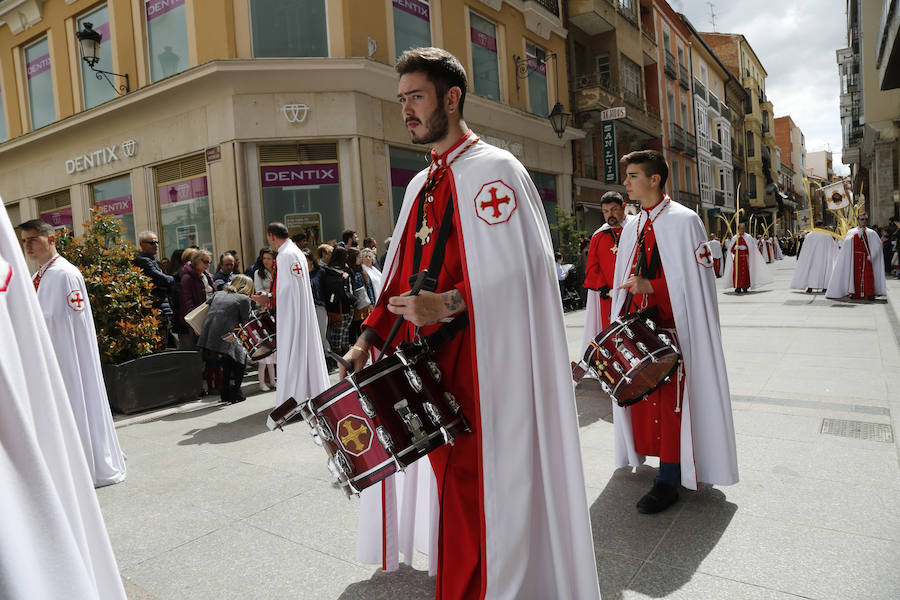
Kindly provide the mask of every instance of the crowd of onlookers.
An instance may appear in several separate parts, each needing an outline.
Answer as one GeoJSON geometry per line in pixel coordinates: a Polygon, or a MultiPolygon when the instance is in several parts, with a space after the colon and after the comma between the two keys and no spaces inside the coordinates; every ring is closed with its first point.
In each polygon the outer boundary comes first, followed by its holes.
{"type": "MultiPolygon", "coordinates": [[[[266,303],[253,303],[250,298],[257,292],[270,292],[274,281],[277,294],[276,253],[269,247],[262,248],[253,263],[242,272],[238,252],[232,249],[219,256],[213,272],[211,252],[195,247],[174,250],[169,258],[158,259],[159,240],[154,232],[146,231],[139,235],[140,251],[133,262],[153,281],[154,306],[159,312],[162,336],[169,348],[202,351],[205,364],[203,379],[205,394],[218,390],[225,402],[238,402],[244,399],[240,387],[249,359],[236,338],[229,339],[228,333],[245,322],[254,314],[267,309],[266,303]],[[210,307],[199,336],[187,323],[184,317],[209,300],[210,307]]],[[[357,231],[346,230],[339,241],[335,239],[311,248],[306,234],[297,234],[291,239],[307,257],[311,290],[329,370],[336,369],[337,363],[329,354],[343,355],[358,336],[362,322],[372,311],[381,287],[383,267],[390,239],[385,240],[383,252],[379,255],[376,240],[365,237],[360,248],[357,231]]],[[[265,392],[276,385],[275,366],[277,353],[257,361],[259,388],[265,392]]]]}

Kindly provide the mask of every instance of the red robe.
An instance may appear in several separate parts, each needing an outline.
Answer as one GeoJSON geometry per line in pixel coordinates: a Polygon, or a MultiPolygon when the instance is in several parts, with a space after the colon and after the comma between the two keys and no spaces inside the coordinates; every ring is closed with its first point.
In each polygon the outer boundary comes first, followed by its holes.
{"type": "MultiPolygon", "coordinates": [[[[462,435],[455,438],[453,446],[446,445],[428,454],[435,474],[440,502],[440,520],[436,598],[478,598],[482,585],[482,511],[478,484],[480,465],[478,435],[462,435]]],[[[443,380],[460,405],[467,420],[477,428],[480,412],[475,393],[475,370],[471,327],[467,327],[437,351],[436,360],[444,375],[443,380]]],[[[414,247],[419,243],[416,236],[417,207],[413,207],[395,259],[401,265],[397,275],[384,285],[375,308],[362,325],[374,329],[380,338],[376,345],[381,345],[397,317],[386,309],[388,299],[410,290],[408,280],[413,271],[414,247]]],[[[464,275],[458,213],[456,209],[435,291],[441,293],[456,288],[470,307],[472,303],[464,275]]],[[[448,172],[439,182],[433,193],[434,202],[425,202],[426,224],[432,228],[431,238],[423,248],[420,269],[427,268],[436,245],[440,223],[451,194],[452,174],[448,172]]],[[[393,345],[413,340],[414,326],[407,320],[401,327],[393,345]]],[[[431,151],[436,165],[446,164],[445,157],[471,138],[466,136],[439,158],[431,151]]],[[[424,336],[436,330],[441,324],[421,328],[420,334],[424,336]]]]}
{"type": "Polygon", "coordinates": [[[618,241],[622,231],[622,226],[607,228],[594,234],[590,243],[587,259],[584,288],[595,291],[605,287],[607,294],[599,296],[601,323],[601,330],[608,326],[610,322],[609,315],[611,308],[611,300],[609,292],[613,285],[616,258],[618,249],[618,241]]]}
{"type": "Polygon", "coordinates": [[[734,288],[748,289],[750,285],[749,252],[749,248],[740,234],[731,248],[731,252],[734,256],[733,283],[734,288]]]}
{"type": "Polygon", "coordinates": [[[865,298],[875,295],[875,288],[873,266],[870,259],[871,253],[868,247],[868,240],[865,233],[854,236],[852,241],[853,245],[853,272],[854,292],[850,294],[850,298],[865,298]]]}
{"type": "MultiPolygon", "coordinates": [[[[662,462],[680,463],[681,416],[678,389],[681,383],[680,378],[673,374],[670,380],[648,396],[646,400],[638,402],[631,407],[632,424],[634,437],[634,445],[637,452],[646,456],[658,456],[662,462]]],[[[654,291],[653,294],[638,294],[634,296],[634,301],[637,306],[643,308],[657,307],[656,323],[659,328],[675,330],[675,322],[664,271],[661,262],[656,274],[647,274],[654,291]]],[[[645,219],[644,233],[645,263],[649,265],[655,244],[655,237],[652,224],[645,219]]],[[[636,256],[633,265],[637,262],[636,256]]]]}

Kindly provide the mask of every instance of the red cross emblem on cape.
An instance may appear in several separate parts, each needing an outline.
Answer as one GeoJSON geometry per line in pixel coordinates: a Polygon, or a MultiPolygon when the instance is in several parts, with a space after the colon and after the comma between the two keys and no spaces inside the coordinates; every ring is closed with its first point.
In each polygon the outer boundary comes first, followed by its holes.
{"type": "Polygon", "coordinates": [[[7,291],[11,280],[12,274],[12,266],[1,258],[0,259],[0,293],[7,291]]]}
{"type": "Polygon", "coordinates": [[[517,207],[517,200],[515,191],[501,180],[497,180],[483,185],[475,198],[475,207],[477,216],[482,220],[490,225],[495,225],[508,221],[517,207]]]}
{"type": "Polygon", "coordinates": [[[697,263],[706,268],[712,268],[713,264],[712,255],[707,243],[708,242],[701,242],[695,250],[694,252],[697,263]]]}
{"type": "Polygon", "coordinates": [[[372,441],[372,432],[366,420],[359,416],[351,414],[337,422],[337,436],[343,449],[354,456],[359,456],[365,453],[370,449],[372,441]]]}
{"type": "Polygon", "coordinates": [[[302,267],[299,262],[295,262],[291,265],[290,270],[293,275],[297,277],[302,277],[303,273],[302,267]]]}
{"type": "Polygon", "coordinates": [[[72,290],[67,296],[67,303],[70,308],[74,311],[79,312],[83,311],[85,307],[86,301],[80,290],[72,290]]]}

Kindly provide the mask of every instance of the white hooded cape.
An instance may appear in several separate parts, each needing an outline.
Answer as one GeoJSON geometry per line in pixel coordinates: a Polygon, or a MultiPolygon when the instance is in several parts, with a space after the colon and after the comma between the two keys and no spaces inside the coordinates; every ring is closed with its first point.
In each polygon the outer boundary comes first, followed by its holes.
{"type": "MultiPolygon", "coordinates": [[[[727,374],[722,346],[715,280],[711,265],[700,264],[698,254],[702,255],[707,236],[705,228],[696,213],[673,201],[661,211],[653,227],[667,284],[686,375],[681,418],[681,476],[684,487],[696,490],[699,482],[722,485],[735,484],[738,480],[735,438],[727,374]]],[[[613,403],[615,442],[615,463],[617,467],[642,465],[645,457],[635,451],[630,410],[613,403]]],[[[646,225],[647,213],[643,212],[625,227],[620,242],[620,250],[616,265],[616,287],[627,279],[637,243],[638,228],[646,225]]],[[[613,314],[618,316],[628,294],[623,290],[616,290],[613,297],[613,314]]],[[[655,217],[660,207],[655,207],[652,213],[655,217]]]]}
{"type": "MultiPolygon", "coordinates": [[[[832,299],[842,298],[855,292],[853,246],[852,238],[860,234],[860,228],[853,228],[846,236],[834,264],[826,292],[826,297],[832,299]]],[[[886,283],[883,262],[883,253],[881,240],[874,230],[867,228],[865,230],[873,270],[875,295],[886,295],[886,283]]],[[[807,240],[804,244],[804,253],[809,240],[807,235],[807,240]]]]}
{"type": "MultiPolygon", "coordinates": [[[[722,244],[717,239],[713,239],[708,241],[708,245],[713,259],[717,259],[720,261],[719,270],[720,272],[724,266],[722,262],[723,254],[722,244]]],[[[714,275],[719,276],[720,274],[719,272],[715,272],[715,264],[714,267],[714,275]]]]}
{"type": "Polygon", "coordinates": [[[124,590],[93,487],[93,483],[55,353],[21,251],[5,210],[0,201],[0,329],[5,335],[0,348],[0,524],[0,598],[39,600],[70,598],[104,600],[125,598],[124,590]]]}
{"type": "Polygon", "coordinates": [[[126,465],[117,437],[101,368],[97,336],[83,276],[79,269],[58,255],[40,279],[37,295],[63,377],[88,464],[96,487],[118,483],[126,478],[126,465]]]}
{"type": "Polygon", "coordinates": [[[370,267],[367,265],[363,264],[362,267],[372,284],[375,294],[375,302],[377,302],[382,286],[382,272],[375,266],[370,267]]]}
{"type": "Polygon", "coordinates": [[[783,260],[784,256],[779,240],[775,237],[771,238],[776,260],[783,260]]]}
{"type": "MultiPolygon", "coordinates": [[[[757,243],[750,235],[745,233],[743,238],[748,247],[750,278],[751,282],[749,287],[756,288],[770,284],[774,282],[774,278],[758,248],[757,243]]],[[[732,238],[728,246],[726,253],[726,260],[725,271],[723,277],[726,283],[726,287],[733,287],[733,282],[734,256],[731,252],[731,248],[736,242],[736,238],[732,238]]]]}
{"type": "MultiPolygon", "coordinates": [[[[471,434],[480,436],[485,536],[485,599],[537,598],[599,598],[599,587],[586,497],[571,372],[549,228],[539,196],[525,168],[509,153],[479,141],[452,165],[452,183],[458,210],[453,214],[465,245],[461,248],[471,300],[468,310],[475,345],[477,394],[480,407],[480,429],[471,434]],[[489,200],[489,184],[497,186],[500,198],[515,196],[500,208],[502,222],[495,222],[491,208],[482,208],[479,202],[489,200]]],[[[400,241],[415,199],[427,176],[424,169],[410,182],[392,239],[400,241]]],[[[380,528],[381,506],[361,506],[360,541],[374,539],[368,528],[380,528]]],[[[394,275],[397,244],[392,244],[386,260],[385,282],[394,275]]],[[[471,518],[479,518],[475,506],[471,518]]],[[[397,530],[393,523],[385,531],[397,530]]]]}
{"type": "Polygon", "coordinates": [[[318,395],[330,386],[321,337],[312,294],[306,257],[291,240],[287,240],[278,250],[276,258],[277,268],[276,295],[276,344],[278,356],[278,384],[276,390],[276,407],[292,397],[299,403],[318,395]]]}
{"type": "Polygon", "coordinates": [[[791,289],[802,290],[811,289],[827,289],[834,262],[838,254],[838,245],[836,240],[829,234],[819,231],[811,231],[806,235],[793,277],[790,285],[791,289]]]}
{"type": "MultiPolygon", "coordinates": [[[[602,321],[600,313],[600,308],[601,304],[599,296],[599,292],[592,290],[587,290],[586,314],[584,334],[583,337],[582,348],[586,349],[588,345],[600,332],[602,328],[602,321]]],[[[609,224],[605,224],[593,233],[592,237],[600,232],[610,228],[609,224]]],[[[625,215],[623,222],[623,226],[634,217],[630,215],[625,215]]]]}

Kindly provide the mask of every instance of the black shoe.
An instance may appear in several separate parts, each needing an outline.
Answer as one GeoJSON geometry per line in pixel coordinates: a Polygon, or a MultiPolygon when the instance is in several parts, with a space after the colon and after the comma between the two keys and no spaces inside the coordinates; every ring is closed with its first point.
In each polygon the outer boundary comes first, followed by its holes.
{"type": "Polygon", "coordinates": [[[679,500],[679,497],[677,488],[661,482],[655,482],[653,488],[644,496],[639,500],[636,506],[638,511],[643,514],[655,514],[663,511],[679,500]]]}
{"type": "Polygon", "coordinates": [[[866,299],[869,301],[873,301],[875,300],[875,296],[873,295],[869,296],[868,295],[866,299]]]}
{"type": "Polygon", "coordinates": [[[808,294],[813,292],[812,288],[807,288],[806,293],[808,293],[808,294]]]}

